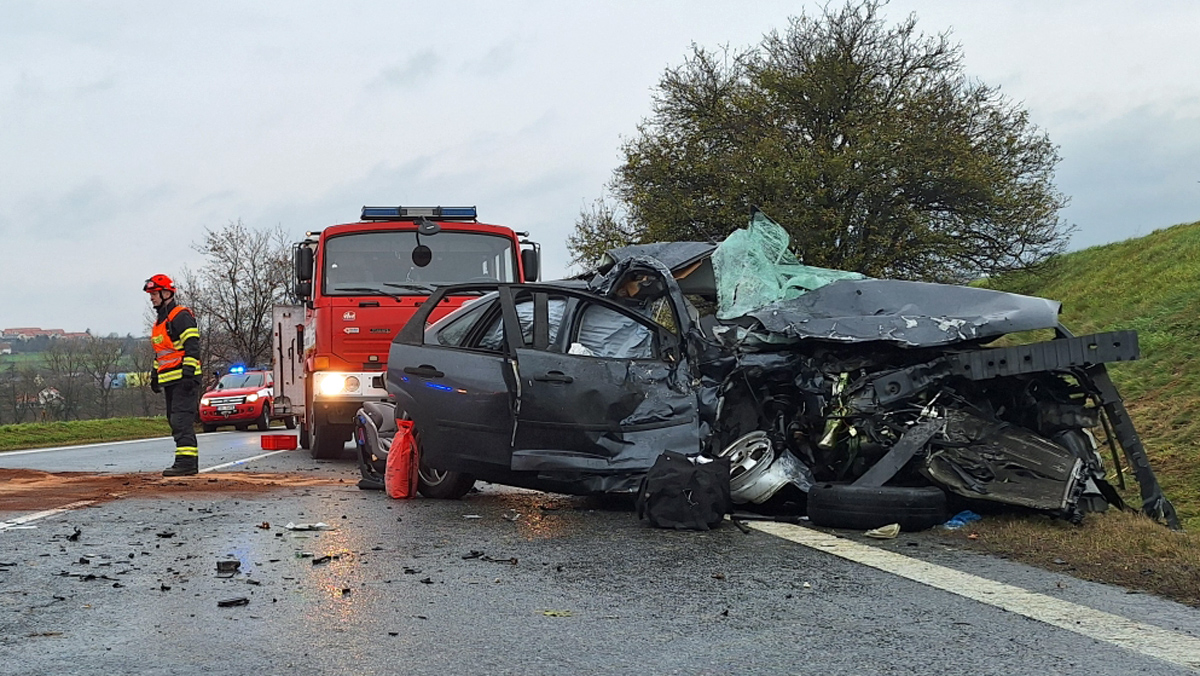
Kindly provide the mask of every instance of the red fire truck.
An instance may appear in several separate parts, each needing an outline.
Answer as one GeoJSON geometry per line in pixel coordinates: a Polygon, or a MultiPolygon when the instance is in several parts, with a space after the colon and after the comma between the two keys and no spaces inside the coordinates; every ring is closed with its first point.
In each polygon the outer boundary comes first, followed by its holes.
{"type": "MultiPolygon", "coordinates": [[[[277,414],[295,414],[301,422],[300,443],[318,459],[340,456],[353,433],[353,416],[364,401],[387,401],[388,394],[383,381],[389,347],[397,332],[437,286],[474,281],[537,281],[541,249],[522,232],[477,221],[475,207],[363,207],[360,222],[335,225],[309,235],[295,247],[295,294],[304,304],[274,308],[274,353],[277,414]]],[[[431,318],[436,320],[472,299],[471,295],[449,297],[431,318]]]]}

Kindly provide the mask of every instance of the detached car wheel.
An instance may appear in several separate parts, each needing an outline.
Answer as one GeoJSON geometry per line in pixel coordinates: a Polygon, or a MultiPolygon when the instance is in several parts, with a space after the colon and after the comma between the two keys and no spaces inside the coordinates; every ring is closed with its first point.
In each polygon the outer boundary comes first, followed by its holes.
{"type": "Polygon", "coordinates": [[[418,490],[424,497],[439,499],[460,499],[470,491],[475,482],[474,476],[464,473],[440,470],[429,467],[421,461],[418,472],[418,490]]]}
{"type": "Polygon", "coordinates": [[[290,416],[285,419],[285,428],[291,430],[297,427],[297,416],[290,416]]]}
{"type": "Polygon", "coordinates": [[[873,487],[826,483],[812,486],[808,493],[807,506],[809,519],[815,525],[834,528],[865,530],[876,528],[893,523],[899,523],[902,531],[910,532],[924,530],[945,522],[948,518],[946,493],[937,487],[901,487],[887,486],[873,487]]]}

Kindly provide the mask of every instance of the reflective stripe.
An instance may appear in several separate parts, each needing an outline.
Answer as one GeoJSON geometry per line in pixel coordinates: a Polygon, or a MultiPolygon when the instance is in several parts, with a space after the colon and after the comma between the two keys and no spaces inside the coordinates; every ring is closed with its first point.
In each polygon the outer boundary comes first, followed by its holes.
{"type": "Polygon", "coordinates": [[[200,363],[199,359],[192,357],[184,357],[182,361],[183,366],[191,366],[195,372],[199,373],[200,369],[200,363]]]}
{"type": "Polygon", "coordinates": [[[178,456],[198,456],[198,447],[178,447],[175,454],[178,456]]]}
{"type": "Polygon", "coordinates": [[[199,333],[198,328],[192,327],[184,330],[181,334],[179,339],[180,343],[184,343],[190,338],[199,338],[199,333]]]}
{"type": "Polygon", "coordinates": [[[163,371],[158,374],[158,382],[162,384],[181,379],[183,375],[181,367],[167,371],[163,371]]]}

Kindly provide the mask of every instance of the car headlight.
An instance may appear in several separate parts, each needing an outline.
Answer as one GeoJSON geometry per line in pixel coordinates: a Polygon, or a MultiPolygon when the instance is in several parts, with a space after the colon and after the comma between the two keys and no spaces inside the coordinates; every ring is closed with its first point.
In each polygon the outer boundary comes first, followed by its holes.
{"type": "Polygon", "coordinates": [[[204,406],[209,406],[211,402],[212,401],[208,398],[201,398],[200,403],[204,406]]]}
{"type": "Polygon", "coordinates": [[[256,401],[260,396],[256,393],[252,393],[247,395],[245,399],[247,403],[251,403],[256,401]]]}

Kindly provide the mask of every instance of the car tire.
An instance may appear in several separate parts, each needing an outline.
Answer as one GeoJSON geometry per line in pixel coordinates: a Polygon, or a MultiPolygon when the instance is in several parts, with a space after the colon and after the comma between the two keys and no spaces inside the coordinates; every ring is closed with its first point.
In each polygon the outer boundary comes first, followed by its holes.
{"type": "Polygon", "coordinates": [[[433,469],[421,461],[418,472],[418,492],[425,497],[437,499],[460,499],[472,489],[475,483],[475,476],[465,473],[433,469]]]}
{"type": "Polygon", "coordinates": [[[297,427],[297,416],[289,416],[284,419],[285,428],[291,430],[297,427]]]}
{"type": "Polygon", "coordinates": [[[202,426],[203,432],[208,433],[214,432],[217,428],[217,426],[213,424],[203,424],[202,426]]]}
{"type": "Polygon", "coordinates": [[[270,411],[268,406],[264,404],[261,410],[260,415],[255,422],[257,430],[267,432],[270,428],[270,411]]]}
{"type": "Polygon", "coordinates": [[[311,434],[311,454],[314,459],[336,459],[341,457],[345,451],[345,436],[341,426],[331,425],[314,425],[311,434]]]}
{"type": "Polygon", "coordinates": [[[874,487],[824,483],[812,486],[808,492],[807,507],[809,519],[814,525],[835,528],[867,530],[898,522],[902,531],[911,532],[924,530],[945,522],[948,517],[946,493],[937,487],[904,487],[884,486],[874,487]]]}

